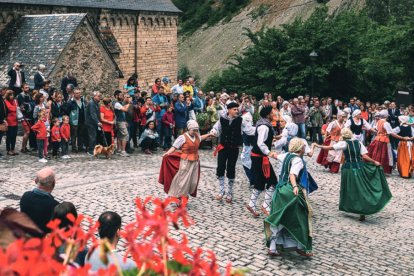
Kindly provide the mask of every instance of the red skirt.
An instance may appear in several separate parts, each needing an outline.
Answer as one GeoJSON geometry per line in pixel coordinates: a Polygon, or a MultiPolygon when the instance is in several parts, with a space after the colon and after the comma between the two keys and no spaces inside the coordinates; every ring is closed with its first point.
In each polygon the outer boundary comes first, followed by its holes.
{"type": "MultiPolygon", "coordinates": [[[[163,157],[163,158],[158,181],[160,184],[164,185],[164,190],[166,194],[168,194],[172,181],[174,177],[177,173],[179,169],[180,165],[181,157],[181,152],[175,152],[173,153],[168,155],[163,157]]],[[[197,188],[191,195],[192,197],[196,197],[197,193],[197,188]]],[[[200,169],[199,172],[198,180],[199,182],[200,174],[200,169]]]]}
{"type": "Polygon", "coordinates": [[[392,166],[389,165],[389,161],[390,157],[388,153],[388,143],[375,140],[368,146],[367,151],[368,149],[368,155],[374,160],[380,163],[383,168],[385,174],[392,174],[392,166]]]}
{"type": "MultiPolygon", "coordinates": [[[[316,161],[319,164],[326,167],[326,169],[329,165],[331,163],[327,161],[327,158],[329,150],[321,149],[316,161]]],[[[330,136],[327,136],[323,144],[325,146],[330,146],[331,140],[330,136]]]]}

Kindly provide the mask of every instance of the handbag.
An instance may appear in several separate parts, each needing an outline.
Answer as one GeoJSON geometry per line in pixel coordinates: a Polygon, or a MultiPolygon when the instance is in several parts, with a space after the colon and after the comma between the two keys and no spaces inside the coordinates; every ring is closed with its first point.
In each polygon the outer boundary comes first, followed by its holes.
{"type": "Polygon", "coordinates": [[[8,128],[7,124],[5,123],[1,124],[0,125],[0,132],[7,132],[8,128]]]}
{"type": "Polygon", "coordinates": [[[18,121],[22,121],[24,118],[24,116],[20,108],[17,103],[17,101],[15,101],[16,107],[17,105],[16,111],[17,119],[18,121]]]}

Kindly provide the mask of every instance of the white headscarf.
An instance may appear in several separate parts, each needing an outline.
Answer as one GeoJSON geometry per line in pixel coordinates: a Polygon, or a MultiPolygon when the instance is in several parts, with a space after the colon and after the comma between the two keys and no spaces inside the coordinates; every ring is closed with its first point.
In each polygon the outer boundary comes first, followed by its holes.
{"type": "Polygon", "coordinates": [[[352,117],[355,117],[361,114],[361,111],[358,109],[354,110],[354,112],[352,113],[352,117]]]}
{"type": "Polygon", "coordinates": [[[293,122],[292,118],[290,116],[286,115],[282,115],[283,120],[288,124],[293,122]]]}
{"type": "Polygon", "coordinates": [[[390,115],[389,114],[387,110],[381,110],[379,113],[380,117],[385,118],[386,118],[390,115]]]}
{"type": "Polygon", "coordinates": [[[199,129],[199,125],[198,125],[197,121],[193,120],[189,120],[187,123],[187,129],[189,130],[194,129],[198,130],[199,129]]]}
{"type": "Polygon", "coordinates": [[[345,117],[348,115],[346,113],[340,110],[338,110],[337,115],[337,117],[345,117]]]}
{"type": "Polygon", "coordinates": [[[398,117],[398,118],[401,124],[405,124],[409,121],[409,117],[407,116],[402,116],[404,115],[398,117]]]}
{"type": "Polygon", "coordinates": [[[351,112],[351,109],[347,107],[348,108],[344,108],[343,111],[344,112],[348,114],[348,116],[351,112]]]}

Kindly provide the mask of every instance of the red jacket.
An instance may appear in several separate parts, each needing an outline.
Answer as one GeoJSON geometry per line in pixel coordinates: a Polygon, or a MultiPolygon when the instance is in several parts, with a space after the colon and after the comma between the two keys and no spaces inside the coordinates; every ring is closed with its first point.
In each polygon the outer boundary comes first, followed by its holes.
{"type": "Polygon", "coordinates": [[[70,137],[70,125],[68,124],[63,123],[60,129],[60,133],[63,140],[64,139],[67,141],[69,141],[70,137]]]}
{"type": "Polygon", "coordinates": [[[61,137],[60,128],[59,126],[53,126],[51,132],[51,141],[54,142],[59,142],[61,141],[61,137]]]}
{"type": "Polygon", "coordinates": [[[168,128],[170,125],[171,124],[175,125],[174,117],[174,113],[173,112],[169,112],[167,111],[162,117],[162,121],[163,125],[167,126],[168,128]]]}
{"type": "Polygon", "coordinates": [[[36,138],[39,140],[47,139],[47,131],[46,126],[43,120],[39,120],[36,124],[31,127],[31,128],[35,133],[36,131],[36,138]]]}

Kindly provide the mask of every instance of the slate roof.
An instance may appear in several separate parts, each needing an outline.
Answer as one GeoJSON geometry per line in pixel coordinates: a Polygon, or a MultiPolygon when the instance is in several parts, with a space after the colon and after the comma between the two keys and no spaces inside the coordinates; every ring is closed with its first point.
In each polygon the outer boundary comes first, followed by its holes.
{"type": "Polygon", "coordinates": [[[9,80],[7,74],[14,62],[18,61],[26,66],[22,68],[25,73],[27,82],[33,87],[33,80],[28,78],[36,73],[38,64],[42,64],[46,65],[47,69],[45,73],[46,78],[53,71],[56,62],[76,31],[79,25],[87,19],[86,14],[64,14],[42,15],[30,15],[21,17],[21,19],[9,24],[7,28],[0,34],[0,84],[6,84],[9,80]]]}
{"type": "Polygon", "coordinates": [[[0,3],[17,4],[43,5],[73,7],[97,8],[112,9],[122,10],[145,11],[149,11],[170,12],[177,13],[182,12],[169,0],[0,0],[0,3]]]}

